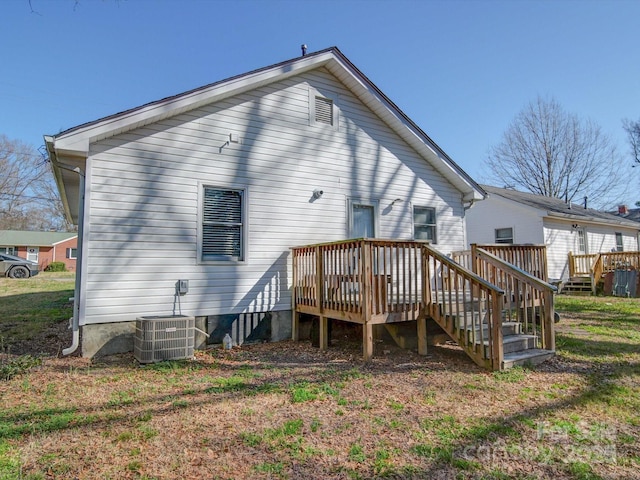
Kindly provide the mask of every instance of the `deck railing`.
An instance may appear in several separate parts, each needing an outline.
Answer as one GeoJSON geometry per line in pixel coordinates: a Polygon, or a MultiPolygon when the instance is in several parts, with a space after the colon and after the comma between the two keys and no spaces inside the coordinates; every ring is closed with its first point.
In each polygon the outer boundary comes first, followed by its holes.
{"type": "Polygon", "coordinates": [[[536,336],[537,348],[555,351],[554,316],[554,294],[557,290],[555,286],[551,285],[528,272],[509,263],[482,248],[473,248],[476,272],[490,283],[499,287],[505,292],[504,309],[504,320],[508,322],[517,322],[521,325],[523,332],[536,336]]]}
{"type": "Polygon", "coordinates": [[[473,250],[479,248],[513,265],[546,282],[548,281],[548,276],[546,250],[546,245],[503,244],[472,244],[470,250],[456,251],[451,254],[454,261],[475,272],[475,269],[471,259],[475,257],[473,250]]]}
{"type": "Polygon", "coordinates": [[[591,278],[592,293],[596,295],[597,286],[604,274],[621,269],[631,269],[640,270],[640,251],[628,251],[619,252],[603,252],[595,254],[574,254],[570,251],[568,255],[569,272],[570,278],[582,276],[591,278]]]}
{"type": "Polygon", "coordinates": [[[592,264],[598,254],[574,254],[571,252],[569,252],[569,258],[568,262],[569,268],[569,278],[584,276],[590,276],[592,272],[592,264]]]}
{"type": "Polygon", "coordinates": [[[363,323],[365,317],[374,323],[415,320],[422,306],[420,252],[424,242],[358,239],[338,242],[298,247],[293,247],[294,302],[300,311],[312,313],[323,311],[333,318],[363,323]]]}

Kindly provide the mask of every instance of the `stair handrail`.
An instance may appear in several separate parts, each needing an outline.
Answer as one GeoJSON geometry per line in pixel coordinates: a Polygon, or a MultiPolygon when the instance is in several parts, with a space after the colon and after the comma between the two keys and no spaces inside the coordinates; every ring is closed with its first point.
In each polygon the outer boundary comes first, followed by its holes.
{"type": "Polygon", "coordinates": [[[501,370],[503,361],[502,316],[505,291],[428,245],[422,247],[424,279],[425,283],[423,289],[426,300],[427,313],[456,341],[477,364],[496,370],[501,370]],[[465,319],[461,328],[453,323],[452,316],[465,319]],[[483,313],[484,317],[476,317],[485,301],[486,305],[483,313]],[[471,321],[467,321],[467,314],[470,314],[471,321]],[[470,298],[469,305],[466,300],[467,294],[470,298]],[[486,323],[487,333],[483,331],[486,323]],[[473,332],[469,338],[468,331],[473,332]]]}
{"type": "MultiPolygon", "coordinates": [[[[544,349],[555,351],[554,312],[554,295],[557,291],[557,287],[542,280],[490,253],[480,248],[474,248],[476,258],[474,261],[479,274],[483,276],[488,276],[484,268],[478,266],[478,261],[481,260],[492,266],[504,274],[510,275],[524,284],[524,289],[532,298],[528,300],[527,295],[522,295],[523,290],[519,284],[511,279],[503,277],[507,298],[516,305],[524,304],[524,318],[517,318],[527,326],[529,320],[527,308],[536,308],[535,300],[542,299],[540,315],[541,320],[540,324],[542,345],[544,349]],[[531,291],[526,287],[532,287],[531,291]]],[[[495,277],[501,273],[493,272],[495,277]]]]}
{"type": "Polygon", "coordinates": [[[476,256],[489,262],[490,263],[498,265],[503,269],[509,272],[518,278],[523,281],[530,282],[542,288],[548,288],[557,293],[557,287],[546,282],[518,267],[505,261],[502,259],[479,247],[476,250],[476,256]]]}

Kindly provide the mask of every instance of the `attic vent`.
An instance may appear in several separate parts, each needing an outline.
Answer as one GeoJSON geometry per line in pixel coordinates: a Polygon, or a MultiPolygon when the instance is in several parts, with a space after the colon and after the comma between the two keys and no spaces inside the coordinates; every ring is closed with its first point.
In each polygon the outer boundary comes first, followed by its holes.
{"type": "Polygon", "coordinates": [[[315,99],[315,121],[319,123],[325,123],[323,124],[333,125],[333,100],[325,98],[316,96],[315,99]]]}

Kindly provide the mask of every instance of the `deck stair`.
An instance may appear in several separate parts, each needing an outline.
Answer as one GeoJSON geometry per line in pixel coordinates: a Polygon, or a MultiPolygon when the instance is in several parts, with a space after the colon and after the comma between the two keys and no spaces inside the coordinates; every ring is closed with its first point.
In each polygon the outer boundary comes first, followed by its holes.
{"type": "MultiPolygon", "coordinates": [[[[507,311],[503,312],[502,333],[502,341],[503,359],[501,365],[501,371],[517,365],[537,365],[554,356],[555,351],[538,348],[539,342],[539,335],[525,332],[524,324],[517,321],[508,321],[507,311]]],[[[438,323],[449,336],[466,350],[477,350],[481,348],[483,358],[490,358],[489,327],[485,320],[479,321],[481,317],[486,317],[486,309],[481,309],[475,312],[459,314],[449,313],[452,309],[451,304],[441,303],[440,310],[443,314],[438,323]],[[459,341],[466,336],[466,342],[459,341]]],[[[472,303],[472,299],[460,303],[466,305],[472,303]]],[[[528,330],[536,329],[534,325],[529,325],[528,330]]]]}
{"type": "Polygon", "coordinates": [[[568,280],[561,285],[560,293],[574,295],[591,295],[593,290],[592,281],[590,277],[585,277],[581,276],[579,277],[573,277],[568,280]]]}

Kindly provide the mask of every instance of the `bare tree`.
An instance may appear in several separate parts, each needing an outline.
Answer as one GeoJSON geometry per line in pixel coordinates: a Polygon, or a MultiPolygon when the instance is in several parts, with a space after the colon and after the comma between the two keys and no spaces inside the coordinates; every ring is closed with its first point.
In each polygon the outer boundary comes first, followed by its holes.
{"type": "Polygon", "coordinates": [[[501,143],[491,148],[484,166],[490,182],[499,186],[508,186],[544,196],[560,198],[568,202],[588,197],[590,202],[602,207],[617,200],[615,195],[621,195],[623,178],[619,171],[618,159],[614,145],[594,122],[581,120],[575,115],[566,112],[556,100],[538,97],[524,108],[511,123],[504,134],[501,143]]]}
{"type": "Polygon", "coordinates": [[[631,148],[631,152],[634,160],[636,164],[640,164],[640,120],[634,121],[627,119],[623,119],[623,127],[627,134],[628,141],[631,148]]]}
{"type": "Polygon", "coordinates": [[[67,230],[70,226],[62,213],[61,202],[55,186],[52,170],[48,160],[32,147],[17,140],[10,140],[4,135],[0,135],[0,199],[0,229],[29,230],[67,230]]]}

